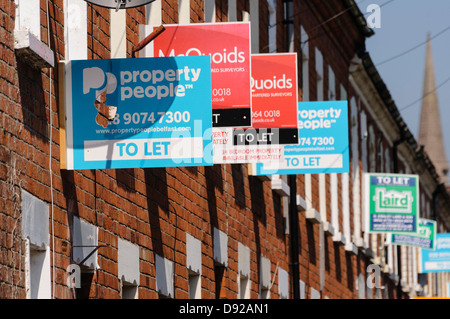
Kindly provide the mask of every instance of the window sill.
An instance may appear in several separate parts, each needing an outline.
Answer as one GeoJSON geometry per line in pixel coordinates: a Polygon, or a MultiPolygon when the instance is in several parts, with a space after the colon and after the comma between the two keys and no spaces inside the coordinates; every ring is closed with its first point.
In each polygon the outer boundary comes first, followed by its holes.
{"type": "Polygon", "coordinates": [[[22,60],[29,64],[33,67],[37,69],[54,67],[55,63],[54,58],[54,52],[44,43],[38,40],[30,31],[15,31],[14,34],[15,47],[16,55],[22,60]]]}

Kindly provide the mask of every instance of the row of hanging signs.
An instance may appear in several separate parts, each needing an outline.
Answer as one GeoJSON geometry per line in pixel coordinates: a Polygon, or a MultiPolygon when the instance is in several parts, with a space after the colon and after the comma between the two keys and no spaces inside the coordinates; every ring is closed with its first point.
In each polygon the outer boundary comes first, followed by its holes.
{"type": "MultiPolygon", "coordinates": [[[[65,144],[62,164],[64,169],[86,169],[203,166],[218,164],[250,164],[251,175],[290,174],[348,172],[348,136],[347,101],[298,102],[297,53],[250,54],[250,22],[205,24],[166,25],[164,31],[144,48],[145,58],[64,61],[65,144]]],[[[158,27],[147,26],[146,33],[150,33],[158,27]]]]}
{"type": "MultiPolygon", "coordinates": [[[[228,23],[170,25],[143,50],[147,57],[124,59],[75,60],[61,62],[60,75],[60,88],[63,108],[61,114],[61,168],[66,170],[202,166],[221,164],[249,164],[249,175],[341,173],[349,172],[348,103],[343,101],[298,102],[297,53],[251,54],[250,22],[228,23]]],[[[366,175],[367,230],[371,232],[390,232],[392,244],[411,245],[431,251],[438,249],[435,221],[418,220],[418,176],[392,175],[366,175]]],[[[146,34],[158,27],[146,26],[146,34]]]]}
{"type": "Polygon", "coordinates": [[[365,229],[372,233],[386,233],[386,244],[402,245],[419,248],[419,273],[442,272],[450,272],[450,234],[444,233],[437,233],[437,226],[436,221],[419,217],[419,179],[418,175],[367,173],[364,180],[365,193],[365,229]]]}

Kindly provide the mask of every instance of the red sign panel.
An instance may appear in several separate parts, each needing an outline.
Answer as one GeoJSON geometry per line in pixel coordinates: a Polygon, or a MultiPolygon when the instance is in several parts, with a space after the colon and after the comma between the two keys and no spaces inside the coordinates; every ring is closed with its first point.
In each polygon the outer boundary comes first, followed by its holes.
{"type": "Polygon", "coordinates": [[[252,126],[245,128],[213,128],[213,162],[217,164],[230,163],[253,163],[277,160],[280,156],[283,145],[289,144],[298,145],[298,116],[297,53],[282,53],[280,54],[257,54],[251,56],[252,70],[251,86],[252,98],[252,126]]]}
{"type": "MultiPolygon", "coordinates": [[[[251,70],[250,41],[250,24],[246,22],[238,22],[236,23],[215,23],[211,24],[205,23],[182,25],[165,25],[165,31],[151,42],[154,57],[211,55],[213,127],[251,127],[251,104],[250,81],[251,70]]],[[[186,72],[183,76],[190,76],[186,72]]],[[[156,25],[153,30],[157,29],[156,25]]]]}
{"type": "Polygon", "coordinates": [[[252,77],[251,81],[252,95],[252,128],[297,128],[297,105],[298,101],[297,72],[297,53],[283,53],[281,54],[256,54],[251,56],[252,68],[252,77]]]}

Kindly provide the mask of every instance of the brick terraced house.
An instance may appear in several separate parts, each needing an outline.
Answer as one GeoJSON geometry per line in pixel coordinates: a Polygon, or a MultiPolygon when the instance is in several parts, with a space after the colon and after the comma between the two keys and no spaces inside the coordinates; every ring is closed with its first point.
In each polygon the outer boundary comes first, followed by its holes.
{"type": "MultiPolygon", "coordinates": [[[[365,48],[365,40],[374,34],[355,0],[157,0],[138,7],[115,10],[80,0],[1,0],[0,5],[1,22],[0,89],[0,298],[53,298],[64,299],[87,298],[125,298],[154,299],[160,298],[341,299],[390,299],[448,295],[449,273],[419,274],[417,247],[386,245],[386,235],[367,233],[364,227],[364,173],[373,172],[416,174],[420,177],[420,217],[437,220],[438,232],[448,232],[450,225],[450,198],[429,157],[410,132],[365,48]],[[187,167],[69,170],[61,169],[62,123],[61,61],[97,59],[132,58],[135,48],[146,35],[144,25],[233,22],[251,21],[251,53],[297,52],[299,101],[348,100],[349,119],[350,173],[249,176],[249,164],[229,164],[187,167]],[[378,266],[377,285],[368,285],[372,265],[378,266]]],[[[143,50],[135,54],[142,58],[143,50]]]]}

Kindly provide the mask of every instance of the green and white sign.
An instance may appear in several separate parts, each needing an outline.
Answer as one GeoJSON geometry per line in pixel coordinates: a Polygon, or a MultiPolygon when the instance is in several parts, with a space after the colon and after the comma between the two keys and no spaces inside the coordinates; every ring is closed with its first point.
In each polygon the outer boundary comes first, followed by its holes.
{"type": "Polygon", "coordinates": [[[368,232],[379,233],[417,233],[418,229],[419,201],[419,177],[416,175],[411,175],[380,173],[373,174],[368,172],[365,176],[365,197],[366,229],[368,232]]]}
{"type": "Polygon", "coordinates": [[[433,250],[435,249],[436,239],[436,221],[420,218],[418,222],[418,234],[399,234],[393,233],[392,236],[388,237],[388,243],[398,245],[403,245],[433,250]]]}

